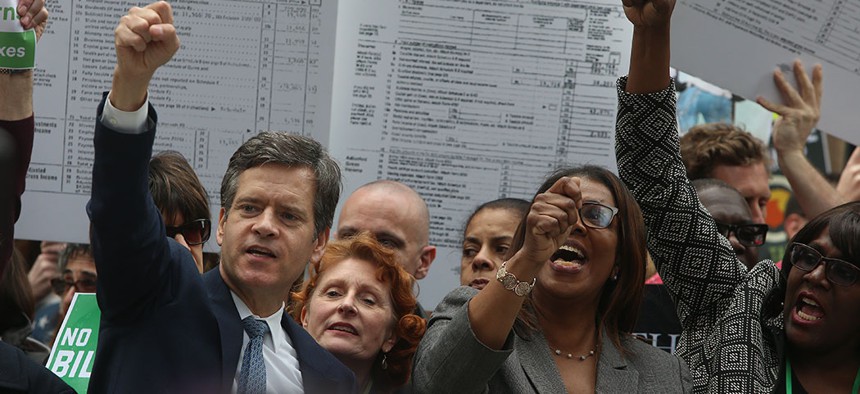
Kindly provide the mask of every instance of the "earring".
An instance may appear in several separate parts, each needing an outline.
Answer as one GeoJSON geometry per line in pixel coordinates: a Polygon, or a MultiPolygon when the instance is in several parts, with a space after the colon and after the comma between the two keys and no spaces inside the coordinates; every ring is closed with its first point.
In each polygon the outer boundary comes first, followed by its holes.
{"type": "Polygon", "coordinates": [[[384,370],[386,370],[388,366],[387,363],[387,354],[384,353],[383,356],[383,358],[381,362],[381,368],[384,370]]]}
{"type": "Polygon", "coordinates": [[[617,281],[618,277],[618,273],[615,273],[611,279],[613,280],[611,281],[617,281]]]}

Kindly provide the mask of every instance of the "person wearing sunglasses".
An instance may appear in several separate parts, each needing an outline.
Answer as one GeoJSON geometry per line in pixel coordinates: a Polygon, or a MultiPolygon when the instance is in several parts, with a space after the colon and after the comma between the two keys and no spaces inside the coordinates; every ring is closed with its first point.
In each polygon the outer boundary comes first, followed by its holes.
{"type": "Polygon", "coordinates": [[[465,392],[559,393],[566,392],[689,392],[692,384],[688,369],[679,358],[632,337],[632,332],[643,295],[646,257],[644,225],[638,205],[622,182],[608,170],[593,165],[556,171],[539,188],[528,213],[517,229],[510,249],[495,276],[482,290],[462,285],[447,295],[433,313],[415,359],[413,390],[418,393],[465,392]]]}
{"type": "Polygon", "coordinates": [[[753,218],[747,202],[739,192],[727,183],[715,178],[702,178],[691,182],[702,204],[715,220],[718,232],[729,241],[738,258],[747,268],[751,268],[758,263],[758,248],[764,244],[768,230],[768,225],[753,223],[753,218]]]}
{"type": "Polygon", "coordinates": [[[95,293],[98,275],[92,252],[90,245],[73,243],[68,243],[61,253],[59,259],[58,264],[60,276],[51,280],[51,285],[54,292],[61,297],[61,301],[59,311],[60,317],[58,322],[62,321],[70,306],[75,293],[79,292],[84,293],[95,293]]]}
{"type": "Polygon", "coordinates": [[[166,236],[174,239],[191,252],[198,270],[202,274],[205,270],[203,255],[203,245],[209,239],[211,230],[211,220],[208,195],[197,175],[186,159],[180,153],[173,151],[164,151],[153,155],[149,163],[149,189],[156,207],[160,210],[165,224],[166,236]]]}
{"type": "MultiPolygon", "coordinates": [[[[619,108],[616,138],[616,151],[619,173],[640,204],[648,227],[648,246],[663,280],[674,299],[683,330],[676,353],[691,367],[695,392],[786,393],[854,393],[860,389],[860,284],[856,279],[860,256],[860,202],[841,205],[818,216],[797,233],[787,248],[782,271],[771,261],[765,260],[748,269],[740,263],[732,246],[721,234],[713,218],[701,205],[680,159],[675,109],[675,92],[669,77],[670,40],[669,21],[674,4],[672,0],[646,1],[648,12],[638,12],[643,22],[634,28],[634,48],[638,42],[649,50],[634,51],[631,58],[629,76],[619,81],[619,108]]],[[[820,95],[801,66],[795,68],[795,77],[801,93],[794,92],[780,72],[773,77],[778,88],[789,105],[801,97],[820,95]]],[[[641,2],[625,1],[625,13],[635,12],[641,2]]],[[[812,78],[821,78],[819,67],[812,78]]]]}

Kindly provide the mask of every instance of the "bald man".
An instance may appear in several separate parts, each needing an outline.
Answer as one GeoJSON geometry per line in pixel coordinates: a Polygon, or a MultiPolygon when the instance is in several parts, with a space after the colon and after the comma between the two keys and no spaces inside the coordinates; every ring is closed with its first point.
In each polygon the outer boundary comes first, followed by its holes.
{"type": "Polygon", "coordinates": [[[429,244],[429,213],[426,203],[418,193],[407,185],[395,181],[381,180],[363,185],[350,195],[344,204],[339,217],[336,235],[338,239],[347,238],[363,230],[372,233],[380,243],[394,251],[400,263],[417,281],[427,276],[430,267],[436,255],[436,247],[429,244]]]}

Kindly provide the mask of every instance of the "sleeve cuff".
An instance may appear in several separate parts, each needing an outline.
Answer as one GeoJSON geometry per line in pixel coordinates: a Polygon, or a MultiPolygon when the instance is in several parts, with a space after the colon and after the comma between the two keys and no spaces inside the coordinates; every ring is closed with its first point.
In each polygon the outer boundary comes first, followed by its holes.
{"type": "Polygon", "coordinates": [[[141,134],[146,132],[146,123],[148,112],[148,95],[141,107],[135,111],[131,112],[122,111],[116,108],[111,104],[109,99],[106,99],[101,119],[102,124],[117,132],[127,134],[141,134]]]}

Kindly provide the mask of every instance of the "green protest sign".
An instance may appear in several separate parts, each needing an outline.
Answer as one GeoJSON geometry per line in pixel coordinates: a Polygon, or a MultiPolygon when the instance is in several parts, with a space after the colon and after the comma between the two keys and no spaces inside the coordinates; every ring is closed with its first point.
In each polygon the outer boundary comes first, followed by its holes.
{"type": "Polygon", "coordinates": [[[36,39],[35,30],[30,30],[24,31],[20,23],[19,16],[17,12],[17,0],[0,0],[0,68],[17,69],[30,69],[34,67],[35,63],[36,39]]]}
{"type": "Polygon", "coordinates": [[[46,367],[80,393],[86,393],[95,356],[99,329],[100,313],[95,294],[75,293],[69,310],[63,322],[56,338],[46,367]]]}

